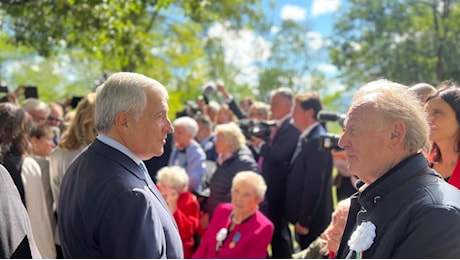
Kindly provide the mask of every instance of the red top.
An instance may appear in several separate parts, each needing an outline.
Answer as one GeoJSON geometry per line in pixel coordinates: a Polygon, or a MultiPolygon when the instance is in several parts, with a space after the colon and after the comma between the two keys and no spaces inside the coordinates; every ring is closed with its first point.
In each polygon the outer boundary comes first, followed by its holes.
{"type": "Polygon", "coordinates": [[[448,183],[460,189],[460,159],[459,161],[458,159],[457,164],[452,174],[449,179],[448,183]]]}
{"type": "Polygon", "coordinates": [[[177,205],[177,209],[174,213],[173,216],[177,224],[180,236],[182,241],[184,253],[184,258],[191,258],[193,253],[194,243],[194,236],[197,231],[199,223],[199,205],[198,201],[194,195],[187,191],[180,194],[178,200],[177,205]]]}

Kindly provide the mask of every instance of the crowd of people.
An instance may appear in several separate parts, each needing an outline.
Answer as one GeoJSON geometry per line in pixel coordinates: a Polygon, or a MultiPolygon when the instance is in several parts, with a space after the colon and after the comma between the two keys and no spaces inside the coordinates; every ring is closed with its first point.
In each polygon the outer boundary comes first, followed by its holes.
{"type": "Polygon", "coordinates": [[[460,87],[454,82],[442,82],[436,88],[423,82],[410,87],[386,80],[377,80],[366,84],[356,92],[345,119],[339,141],[340,151],[320,148],[321,137],[329,134],[326,123],[319,120],[318,115],[324,108],[317,92],[294,93],[290,88],[276,88],[269,95],[269,103],[247,98],[237,102],[220,81],[215,83],[215,90],[223,97],[223,102],[197,100],[198,111],[178,114],[173,120],[169,119],[168,92],[160,82],[138,73],[119,72],[112,75],[93,93],[86,95],[71,112],[65,104],[30,98],[20,103],[14,95],[9,96],[9,102],[0,103],[1,242],[1,256],[7,258],[169,258],[460,258],[460,250],[456,242],[460,232],[460,119],[460,87]]]}

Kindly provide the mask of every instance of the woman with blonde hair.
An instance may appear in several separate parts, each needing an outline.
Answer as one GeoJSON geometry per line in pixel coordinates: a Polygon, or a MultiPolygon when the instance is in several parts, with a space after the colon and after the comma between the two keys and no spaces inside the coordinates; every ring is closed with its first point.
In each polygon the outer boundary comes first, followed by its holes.
{"type": "MultiPolygon", "coordinates": [[[[95,107],[96,93],[90,93],[83,98],[79,103],[76,109],[75,115],[70,124],[61,137],[57,147],[52,152],[50,156],[50,167],[51,189],[53,196],[55,213],[59,206],[59,197],[62,181],[65,173],[68,167],[73,160],[83,150],[96,138],[97,134],[95,127],[95,107]]],[[[59,246],[60,242],[57,225],[55,232],[55,243],[59,246]]]]}
{"type": "Polygon", "coordinates": [[[218,204],[224,202],[230,202],[231,200],[230,192],[233,178],[239,171],[253,171],[257,172],[257,164],[250,150],[246,145],[246,140],[240,128],[236,123],[231,122],[224,124],[220,124],[215,127],[216,138],[215,147],[218,154],[217,167],[209,183],[210,194],[205,203],[204,208],[205,213],[201,221],[202,228],[207,228],[207,224],[218,204]]]}
{"type": "Polygon", "coordinates": [[[199,221],[199,203],[195,195],[188,191],[189,181],[189,177],[185,170],[179,166],[168,166],[160,169],[157,174],[157,186],[161,194],[167,203],[177,225],[182,242],[184,254],[184,258],[188,259],[192,257],[195,244],[194,236],[197,233],[199,221]]]}

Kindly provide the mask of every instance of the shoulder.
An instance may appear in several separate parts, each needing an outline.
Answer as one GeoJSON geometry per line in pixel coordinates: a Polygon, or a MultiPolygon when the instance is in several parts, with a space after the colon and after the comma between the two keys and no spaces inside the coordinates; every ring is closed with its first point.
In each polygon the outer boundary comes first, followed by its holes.
{"type": "Polygon", "coordinates": [[[199,143],[194,140],[193,139],[187,147],[186,150],[186,154],[200,154],[198,155],[204,154],[203,148],[201,147],[199,143]]]}
{"type": "Polygon", "coordinates": [[[216,208],[214,215],[229,215],[230,213],[233,209],[233,207],[231,203],[220,203],[216,208]]]}
{"type": "Polygon", "coordinates": [[[23,162],[22,169],[22,173],[31,174],[41,174],[40,166],[39,165],[33,158],[29,157],[25,157],[23,162]]]}
{"type": "Polygon", "coordinates": [[[272,228],[272,230],[274,226],[272,222],[262,213],[258,210],[257,210],[255,214],[256,219],[258,223],[260,223],[261,226],[267,226],[272,228]]]}

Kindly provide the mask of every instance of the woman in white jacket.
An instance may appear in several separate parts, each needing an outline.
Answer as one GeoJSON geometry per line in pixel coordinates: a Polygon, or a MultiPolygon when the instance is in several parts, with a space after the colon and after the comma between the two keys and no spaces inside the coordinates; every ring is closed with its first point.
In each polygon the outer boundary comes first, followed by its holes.
{"type": "Polygon", "coordinates": [[[11,103],[0,103],[0,134],[0,163],[5,166],[9,172],[21,196],[22,201],[26,208],[30,218],[33,235],[40,253],[43,258],[56,258],[56,251],[54,243],[50,215],[48,214],[42,180],[40,167],[36,161],[30,157],[30,151],[29,134],[32,128],[32,118],[21,108],[11,103]]]}

